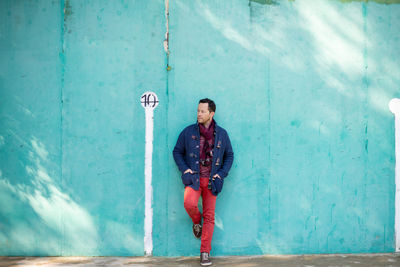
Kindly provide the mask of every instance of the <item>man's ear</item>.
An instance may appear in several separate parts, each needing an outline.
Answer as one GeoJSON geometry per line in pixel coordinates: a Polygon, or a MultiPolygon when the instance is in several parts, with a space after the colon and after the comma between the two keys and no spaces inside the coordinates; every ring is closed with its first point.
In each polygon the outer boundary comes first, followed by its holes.
{"type": "Polygon", "coordinates": [[[215,113],[216,112],[212,112],[210,113],[212,117],[213,118],[215,114],[215,113]]]}

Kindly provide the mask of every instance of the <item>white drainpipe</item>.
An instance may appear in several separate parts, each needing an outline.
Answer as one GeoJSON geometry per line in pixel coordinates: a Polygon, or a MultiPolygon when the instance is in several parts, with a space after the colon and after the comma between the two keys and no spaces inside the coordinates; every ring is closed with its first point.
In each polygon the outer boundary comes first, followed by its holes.
{"type": "Polygon", "coordinates": [[[396,159],[395,174],[395,182],[396,186],[395,197],[395,240],[395,248],[396,252],[400,252],[400,98],[393,98],[389,103],[389,108],[391,112],[395,115],[395,155],[396,159]]]}

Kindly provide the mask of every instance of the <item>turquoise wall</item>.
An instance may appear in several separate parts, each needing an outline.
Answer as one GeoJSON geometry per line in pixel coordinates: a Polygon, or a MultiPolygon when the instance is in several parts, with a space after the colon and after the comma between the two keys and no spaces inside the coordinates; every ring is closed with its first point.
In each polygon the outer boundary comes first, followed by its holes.
{"type": "Polygon", "coordinates": [[[165,1],[16,1],[9,0],[0,2],[0,255],[105,255],[136,256],[144,254],[144,166],[145,114],[140,102],[141,93],[154,90],[161,102],[154,112],[153,170],[154,256],[198,255],[200,242],[192,237],[190,220],[183,207],[183,186],[171,153],[179,133],[187,125],[195,122],[197,103],[200,98],[209,97],[217,103],[216,121],[228,130],[235,153],[235,162],[217,202],[212,255],[226,255],[394,252],[394,163],[394,118],[388,107],[389,100],[400,95],[400,5],[387,1],[193,1],[169,0],[169,57],[165,53],[163,45],[166,30],[165,1]]]}

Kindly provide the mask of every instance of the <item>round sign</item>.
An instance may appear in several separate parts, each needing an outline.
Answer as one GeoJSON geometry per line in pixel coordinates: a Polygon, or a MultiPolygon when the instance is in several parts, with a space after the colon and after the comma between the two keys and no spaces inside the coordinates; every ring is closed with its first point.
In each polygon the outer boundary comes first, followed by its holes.
{"type": "Polygon", "coordinates": [[[391,112],[397,115],[400,115],[400,99],[398,98],[393,98],[389,103],[389,108],[391,112]]]}
{"type": "Polygon", "coordinates": [[[153,92],[146,92],[142,94],[141,99],[141,105],[145,108],[149,108],[153,109],[157,107],[158,103],[159,103],[157,95],[153,92]]]}

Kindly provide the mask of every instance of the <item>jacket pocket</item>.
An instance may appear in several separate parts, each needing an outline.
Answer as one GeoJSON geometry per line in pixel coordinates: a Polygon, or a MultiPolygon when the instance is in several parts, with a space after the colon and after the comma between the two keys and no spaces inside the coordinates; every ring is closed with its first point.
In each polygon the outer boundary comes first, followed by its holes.
{"type": "Polygon", "coordinates": [[[223,187],[224,180],[220,178],[215,178],[212,182],[214,186],[213,186],[215,190],[214,192],[218,194],[219,193],[220,193],[223,187]]]}
{"type": "Polygon", "coordinates": [[[184,185],[189,185],[193,184],[192,178],[193,176],[194,175],[189,172],[188,172],[184,174],[183,174],[181,178],[182,178],[182,181],[184,185]]]}

